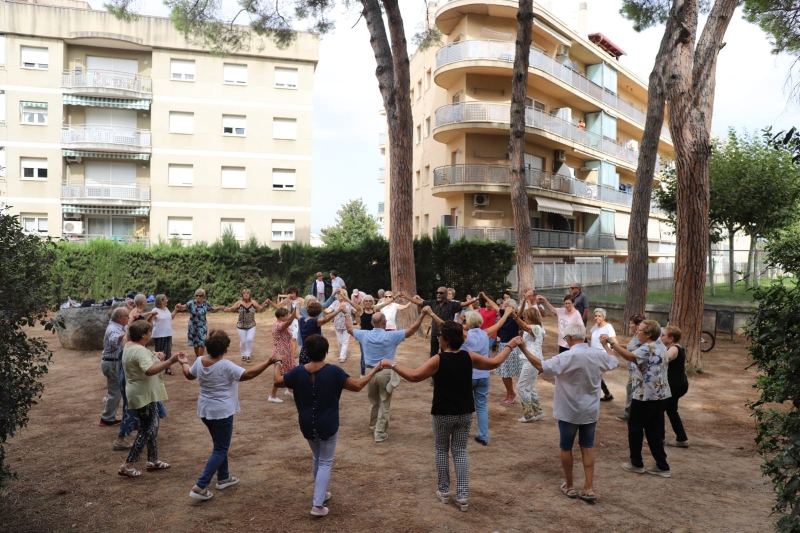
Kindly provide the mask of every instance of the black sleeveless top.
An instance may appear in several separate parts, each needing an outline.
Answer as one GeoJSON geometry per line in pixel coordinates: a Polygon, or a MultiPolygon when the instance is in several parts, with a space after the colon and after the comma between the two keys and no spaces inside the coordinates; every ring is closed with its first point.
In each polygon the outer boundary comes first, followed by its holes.
{"type": "Polygon", "coordinates": [[[456,353],[444,352],[439,354],[440,360],[438,369],[434,376],[434,391],[431,415],[461,415],[475,412],[474,400],[472,386],[472,363],[468,352],[462,350],[456,353]]]}
{"type": "Polygon", "coordinates": [[[684,348],[676,344],[678,352],[677,357],[668,363],[667,374],[669,384],[672,397],[679,398],[685,395],[688,391],[688,380],[685,371],[685,361],[686,357],[684,348]]]}
{"type": "Polygon", "coordinates": [[[360,329],[366,331],[374,329],[371,321],[374,314],[374,311],[372,314],[368,314],[364,311],[360,316],[360,329]]]}

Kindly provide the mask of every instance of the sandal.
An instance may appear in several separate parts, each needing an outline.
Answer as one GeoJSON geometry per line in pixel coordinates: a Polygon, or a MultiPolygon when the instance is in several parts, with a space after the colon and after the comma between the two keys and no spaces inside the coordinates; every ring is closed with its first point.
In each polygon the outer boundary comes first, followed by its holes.
{"type": "Polygon", "coordinates": [[[127,469],[123,463],[118,471],[118,475],[128,477],[137,477],[141,476],[141,472],[138,469],[134,468],[127,469]]]}
{"type": "Polygon", "coordinates": [[[577,494],[579,499],[589,502],[595,502],[597,499],[596,495],[593,489],[589,489],[588,491],[584,492],[579,491],[577,494]]]}
{"type": "Polygon", "coordinates": [[[207,500],[213,498],[213,493],[206,488],[200,492],[196,492],[193,490],[190,491],[189,496],[194,499],[201,500],[207,500]]]}
{"type": "Polygon", "coordinates": [[[165,370],[164,373],[168,375],[174,375],[173,371],[172,371],[171,367],[165,370]]]}
{"type": "Polygon", "coordinates": [[[441,502],[445,504],[449,503],[450,497],[450,493],[444,494],[437,490],[436,495],[440,500],[441,502]]]}
{"type": "Polygon", "coordinates": [[[566,496],[571,499],[574,499],[578,497],[578,494],[574,488],[566,488],[566,482],[563,482],[560,487],[561,492],[566,496]]]}
{"type": "Polygon", "coordinates": [[[467,512],[468,510],[468,504],[467,500],[455,500],[455,505],[463,512],[467,512]]]}
{"type": "Polygon", "coordinates": [[[147,462],[146,466],[146,470],[149,472],[156,470],[168,469],[170,466],[169,464],[160,460],[155,461],[157,462],[147,462]]]}

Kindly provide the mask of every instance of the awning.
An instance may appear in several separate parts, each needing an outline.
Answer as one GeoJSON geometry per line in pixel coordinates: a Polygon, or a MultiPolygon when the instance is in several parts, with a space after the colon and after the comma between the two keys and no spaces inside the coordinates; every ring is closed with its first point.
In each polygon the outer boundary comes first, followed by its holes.
{"type": "Polygon", "coordinates": [[[112,159],[143,160],[147,161],[150,157],[150,154],[142,153],[107,152],[99,152],[79,150],[74,150],[62,149],[62,157],[69,157],[93,158],[112,159]]]}
{"type": "Polygon", "coordinates": [[[544,198],[535,197],[538,207],[538,211],[558,214],[563,215],[572,215],[573,213],[572,205],[567,202],[544,198]]]}
{"type": "Polygon", "coordinates": [[[71,205],[62,205],[62,213],[67,213],[93,215],[120,215],[149,216],[150,206],[145,206],[134,207],[132,206],[93,206],[71,205]]]}
{"type": "Polygon", "coordinates": [[[589,206],[578,204],[571,204],[573,211],[596,215],[600,216],[601,209],[589,206]]]}
{"type": "Polygon", "coordinates": [[[46,102],[36,102],[24,101],[20,101],[20,106],[24,107],[41,108],[48,108],[48,103],[46,102]]]}
{"type": "Polygon", "coordinates": [[[77,95],[63,94],[63,105],[74,105],[100,107],[149,110],[151,102],[149,99],[126,99],[112,98],[94,97],[77,95]]]}

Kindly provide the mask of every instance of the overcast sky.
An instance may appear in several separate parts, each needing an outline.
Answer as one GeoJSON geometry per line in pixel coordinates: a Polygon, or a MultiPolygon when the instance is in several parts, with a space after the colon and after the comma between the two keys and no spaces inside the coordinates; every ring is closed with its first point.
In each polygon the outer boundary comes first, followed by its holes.
{"type": "MultiPolygon", "coordinates": [[[[376,214],[378,202],[383,201],[383,186],[377,182],[378,169],[385,164],[377,145],[377,135],[381,128],[379,112],[382,104],[374,73],[375,64],[365,23],[358,19],[358,12],[336,8],[336,31],[322,38],[314,85],[313,174],[312,191],[312,233],[333,224],[339,207],[353,198],[362,198],[372,214],[376,214]]],[[[757,26],[746,23],[738,9],[726,34],[727,45],[720,53],[717,74],[717,85],[712,130],[718,135],[725,135],[729,127],[756,130],[772,125],[778,130],[790,127],[797,122],[798,106],[787,102],[788,91],[786,81],[791,58],[771,56],[767,39],[757,26]]],[[[663,31],[657,28],[638,34],[631,29],[631,24],[618,14],[621,0],[588,0],[588,32],[601,32],[628,53],[621,61],[644,79],[648,78],[663,31]]],[[[424,4],[419,0],[400,0],[407,34],[412,35],[423,20],[424,4]]],[[[578,3],[570,0],[540,0],[543,5],[551,4],[557,15],[569,23],[574,18],[578,3]]],[[[167,12],[160,0],[141,0],[141,14],[165,16],[167,12]]],[[[102,1],[90,0],[94,8],[101,8],[102,1]]]]}

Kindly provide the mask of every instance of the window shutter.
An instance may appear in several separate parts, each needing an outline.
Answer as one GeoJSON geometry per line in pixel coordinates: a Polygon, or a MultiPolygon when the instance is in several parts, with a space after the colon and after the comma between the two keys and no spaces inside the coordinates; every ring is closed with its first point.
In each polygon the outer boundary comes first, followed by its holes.
{"type": "Polygon", "coordinates": [[[295,239],[295,224],[294,220],[272,220],[272,240],[279,241],[290,241],[295,239]]]}
{"type": "Polygon", "coordinates": [[[193,165],[170,164],[168,167],[168,183],[172,186],[193,186],[193,165]]]}
{"type": "Polygon", "coordinates": [[[293,140],[297,138],[297,119],[279,118],[273,118],[273,137],[276,139],[288,139],[293,140]]]}
{"type": "Polygon", "coordinates": [[[233,230],[234,236],[237,240],[241,241],[245,240],[245,219],[227,219],[223,218],[221,221],[220,236],[222,236],[229,228],[233,230]]]}
{"type": "Polygon", "coordinates": [[[280,190],[294,190],[296,186],[296,171],[288,169],[273,169],[273,189],[280,190]]]}
{"type": "Polygon", "coordinates": [[[243,85],[247,85],[247,65],[223,64],[223,79],[224,83],[229,83],[243,85]]]}
{"type": "Polygon", "coordinates": [[[195,61],[191,60],[183,60],[171,59],[171,79],[190,81],[195,80],[195,61]]]}
{"type": "Polygon", "coordinates": [[[170,112],[169,117],[170,133],[194,134],[194,113],[180,112],[170,112]]]}
{"type": "Polygon", "coordinates": [[[298,69],[291,69],[289,68],[275,67],[275,88],[288,88],[293,89],[297,88],[298,82],[298,69]]]}
{"type": "Polygon", "coordinates": [[[232,135],[245,135],[246,131],[246,117],[244,116],[223,115],[222,119],[223,129],[223,134],[232,135]]]}
{"type": "Polygon", "coordinates": [[[246,184],[246,175],[244,167],[222,167],[221,172],[221,187],[226,188],[245,188],[246,184]]]}
{"type": "Polygon", "coordinates": [[[169,237],[177,237],[181,239],[193,239],[193,219],[190,217],[168,217],[168,229],[169,237]]]}
{"type": "Polygon", "coordinates": [[[49,61],[48,48],[31,47],[21,46],[21,59],[23,67],[30,68],[47,69],[49,61]]]}

